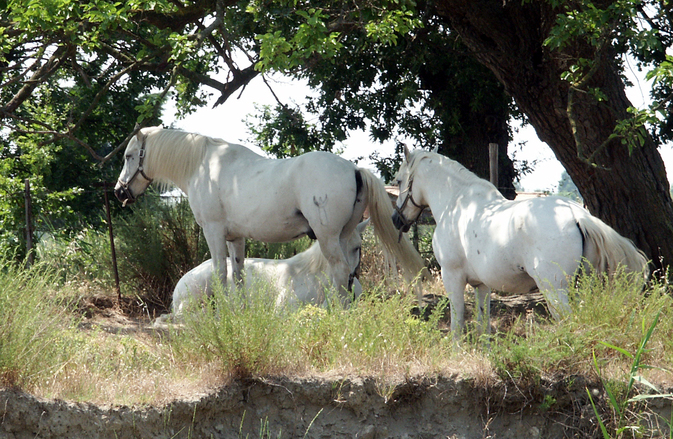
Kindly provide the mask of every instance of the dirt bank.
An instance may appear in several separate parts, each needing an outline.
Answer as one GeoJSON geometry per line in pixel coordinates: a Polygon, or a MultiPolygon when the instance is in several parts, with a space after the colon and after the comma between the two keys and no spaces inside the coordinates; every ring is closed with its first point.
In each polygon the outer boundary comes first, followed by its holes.
{"type": "MultiPolygon", "coordinates": [[[[400,383],[388,400],[382,397],[374,379],[307,379],[247,380],[234,382],[210,394],[196,396],[190,400],[175,401],[162,407],[106,407],[41,399],[9,389],[0,390],[0,437],[9,439],[60,438],[81,439],[172,438],[295,438],[299,437],[320,438],[500,438],[504,439],[535,438],[598,437],[597,424],[584,389],[593,387],[579,376],[554,383],[544,383],[526,390],[501,384],[489,389],[475,388],[470,380],[456,378],[418,379],[400,383]]],[[[667,419],[671,419],[670,402],[651,407],[667,419]]],[[[594,389],[598,400],[604,404],[604,396],[594,389]]],[[[648,421],[657,425],[658,420],[653,414],[648,421]]]]}

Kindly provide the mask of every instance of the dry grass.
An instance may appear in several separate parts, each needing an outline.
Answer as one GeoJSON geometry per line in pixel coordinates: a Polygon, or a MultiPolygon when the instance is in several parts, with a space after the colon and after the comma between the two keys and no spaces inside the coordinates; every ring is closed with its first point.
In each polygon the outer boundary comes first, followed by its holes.
{"type": "MultiPolygon", "coordinates": [[[[106,404],[156,404],[207,392],[236,377],[293,376],[366,376],[376,378],[381,396],[388,397],[398,384],[415,377],[460,376],[471,378],[476,386],[490,388],[506,380],[521,386],[575,374],[597,378],[592,358],[596,352],[604,378],[623,381],[630,360],[602,343],[607,343],[633,352],[656,311],[663,313],[643,362],[669,370],[673,364],[673,305],[667,285],[653,286],[645,295],[627,280],[607,285],[599,281],[587,282],[578,289],[572,317],[560,324],[550,322],[545,314],[534,311],[536,304],[515,311],[504,306],[494,306],[492,323],[495,332],[488,347],[468,333],[458,347],[448,334],[447,313],[439,308],[425,320],[413,316],[414,300],[383,267],[374,247],[368,247],[363,255],[363,299],[349,310],[337,306],[327,310],[310,307],[293,312],[278,312],[262,300],[237,302],[221,294],[209,311],[182,326],[167,330],[153,330],[147,310],[140,307],[120,311],[112,306],[113,300],[93,301],[82,307],[83,296],[92,293],[40,277],[41,281],[14,273],[0,280],[5,292],[18,291],[9,302],[0,300],[0,312],[5,315],[21,315],[44,323],[38,326],[27,320],[17,323],[16,328],[39,328],[39,335],[57,340],[44,346],[39,362],[30,360],[31,368],[19,362],[0,363],[0,372],[5,384],[16,385],[40,396],[106,404]],[[78,299],[79,307],[62,297],[78,299]]],[[[29,343],[38,335],[26,333],[23,341],[10,333],[11,326],[4,325],[2,343],[16,342],[18,351],[29,351],[19,343],[29,343]]],[[[653,368],[646,376],[655,383],[671,383],[671,373],[653,368]]],[[[439,279],[425,286],[429,297],[444,295],[439,279]]],[[[466,296],[469,312],[473,298],[469,292],[466,296]]]]}

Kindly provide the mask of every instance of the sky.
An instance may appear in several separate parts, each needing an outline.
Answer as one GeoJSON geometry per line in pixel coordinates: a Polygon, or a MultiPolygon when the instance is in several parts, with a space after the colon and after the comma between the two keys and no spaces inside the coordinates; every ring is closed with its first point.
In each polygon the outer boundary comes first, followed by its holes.
{"type": "MultiPolygon", "coordinates": [[[[234,94],[222,105],[212,109],[212,104],[217,96],[212,99],[211,103],[179,121],[175,119],[175,108],[172,102],[167,105],[164,112],[164,122],[177,128],[213,137],[221,138],[229,142],[242,144],[260,153],[259,149],[252,145],[252,136],[248,131],[244,121],[247,116],[255,113],[255,104],[275,106],[276,101],[272,93],[259,75],[248,84],[243,92],[234,94]]],[[[534,161],[534,170],[521,179],[520,186],[525,192],[542,191],[555,192],[564,169],[547,144],[539,140],[533,127],[517,125],[514,140],[510,145],[509,154],[519,160],[534,161]]],[[[350,136],[340,147],[343,151],[342,156],[350,160],[368,156],[375,151],[379,151],[383,157],[393,154],[394,142],[383,144],[371,141],[366,132],[353,132],[350,136]]],[[[305,102],[306,94],[312,92],[305,84],[278,76],[267,77],[267,81],[281,102],[288,104],[305,102]]],[[[646,105],[650,86],[642,77],[642,73],[631,71],[631,80],[636,85],[627,90],[627,94],[633,105],[640,109],[646,105]]],[[[667,168],[673,171],[673,146],[665,145],[659,148],[667,168]]],[[[375,171],[369,160],[359,161],[358,165],[375,171]]]]}

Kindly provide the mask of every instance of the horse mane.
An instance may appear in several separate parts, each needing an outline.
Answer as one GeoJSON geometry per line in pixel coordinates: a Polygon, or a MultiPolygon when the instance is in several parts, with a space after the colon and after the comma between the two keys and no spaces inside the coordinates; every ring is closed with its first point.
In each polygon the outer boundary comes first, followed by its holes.
{"type": "Polygon", "coordinates": [[[410,153],[408,163],[409,171],[409,175],[414,175],[421,162],[425,159],[434,159],[446,169],[451,176],[452,183],[456,183],[454,190],[463,193],[469,190],[473,192],[477,191],[486,194],[493,192],[502,196],[498,190],[492,183],[485,179],[478,176],[458,162],[440,154],[422,150],[415,150],[410,153]]]}
{"type": "Polygon", "coordinates": [[[288,260],[288,262],[293,268],[294,276],[307,274],[314,275],[321,273],[329,273],[330,266],[322,252],[318,241],[315,241],[311,247],[305,251],[299,253],[288,260]]]}
{"type": "Polygon", "coordinates": [[[159,170],[156,180],[164,190],[173,183],[180,188],[185,187],[188,180],[203,162],[207,146],[225,143],[222,139],[215,139],[198,134],[172,129],[167,129],[160,127],[149,127],[140,131],[147,136],[146,144],[147,162],[147,168],[159,170]]]}

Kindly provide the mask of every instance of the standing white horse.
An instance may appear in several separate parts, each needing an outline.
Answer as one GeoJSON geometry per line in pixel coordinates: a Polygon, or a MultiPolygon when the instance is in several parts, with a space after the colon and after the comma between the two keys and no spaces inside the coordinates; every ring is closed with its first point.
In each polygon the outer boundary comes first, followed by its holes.
{"type": "Polygon", "coordinates": [[[444,156],[420,150],[410,152],[405,149],[405,157],[397,176],[400,192],[393,221],[398,229],[407,231],[426,206],[430,208],[436,221],[432,244],[434,253],[441,268],[442,279],[451,304],[451,329],[457,338],[464,325],[464,289],[468,283],[475,289],[479,330],[490,332],[490,289],[522,294],[538,288],[543,294],[553,316],[558,320],[570,312],[568,297],[569,276],[574,276],[583,261],[598,272],[613,273],[621,263],[628,271],[648,273],[646,257],[632,243],[576,203],[561,197],[545,197],[516,201],[506,200],[492,183],[478,177],[458,163],[444,156]]]}
{"type": "MultiPolygon", "coordinates": [[[[276,306],[295,306],[299,304],[311,304],[320,306],[325,303],[331,282],[327,274],[329,266],[320,249],[319,243],[315,242],[310,248],[288,259],[273,259],[251,258],[245,259],[244,268],[245,287],[247,291],[254,287],[268,288],[270,294],[276,294],[276,306]]],[[[171,318],[180,317],[190,303],[199,301],[212,294],[214,267],[211,258],[188,272],[179,280],[174,289],[170,315],[160,316],[160,322],[164,322],[171,318]]],[[[362,239],[361,234],[369,222],[365,221],[359,224],[347,243],[347,251],[351,256],[350,275],[353,299],[357,299],[362,294],[362,287],[356,276],[360,264],[362,239]]],[[[228,281],[234,281],[230,274],[228,281]]]]}
{"type": "Polygon", "coordinates": [[[321,250],[329,264],[333,284],[346,298],[349,274],[346,244],[368,205],[375,232],[388,252],[400,263],[408,279],[413,279],[423,267],[423,260],[407,239],[398,243],[396,230],[391,220],[393,209],[382,182],[371,173],[334,154],[323,152],[311,152],[295,158],[277,160],[265,158],[242,146],[196,134],[156,127],[142,129],[130,141],[125,152],[124,165],[115,188],[116,197],[125,204],[133,202],[155,179],[165,184],[172,182],[186,194],[197,222],[203,229],[215,267],[224,285],[227,281],[226,255],[228,246],[235,278],[240,280],[244,259],[245,238],[269,242],[285,242],[307,235],[318,240],[321,250]]]}

